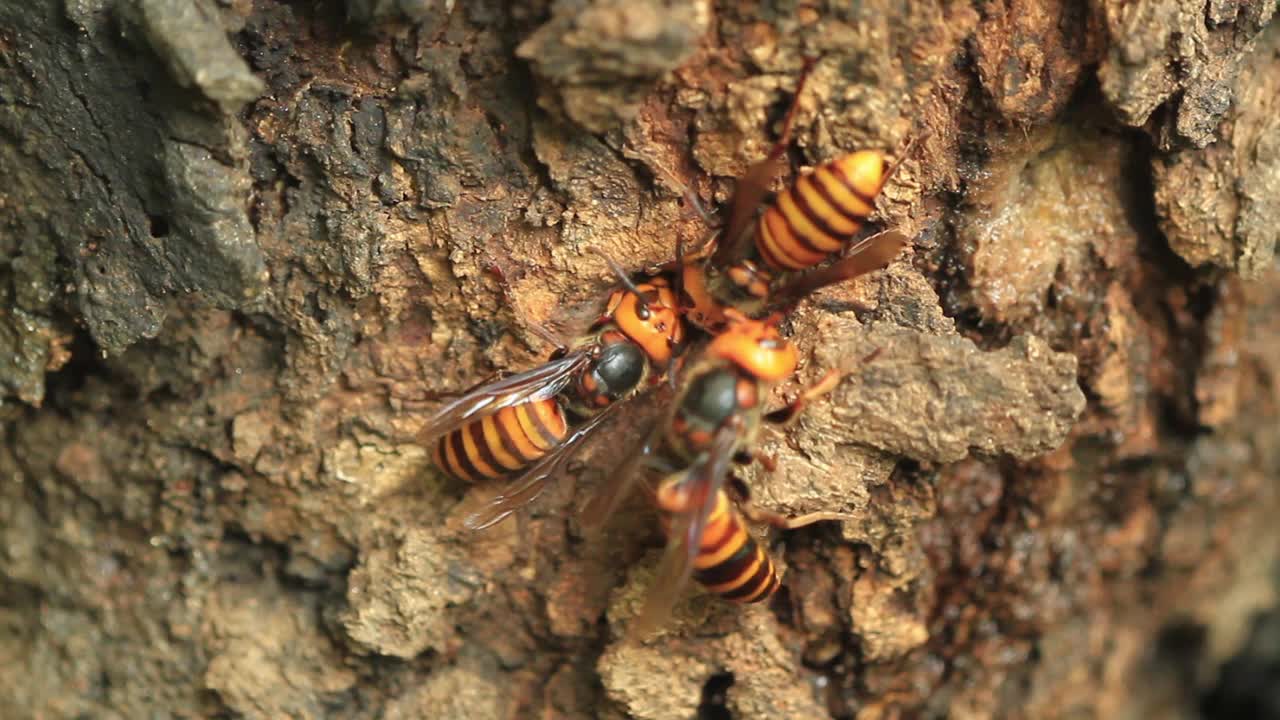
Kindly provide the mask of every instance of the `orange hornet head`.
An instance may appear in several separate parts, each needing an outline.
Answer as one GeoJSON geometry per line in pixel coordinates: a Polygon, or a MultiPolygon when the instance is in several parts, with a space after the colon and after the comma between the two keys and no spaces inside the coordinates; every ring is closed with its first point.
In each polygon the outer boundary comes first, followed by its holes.
{"type": "Polygon", "coordinates": [[[655,278],[635,286],[640,294],[624,289],[615,290],[609,300],[606,313],[626,336],[640,347],[655,366],[664,367],[670,362],[674,349],[683,342],[684,329],[675,292],[664,278],[655,278]]]}
{"type": "Polygon", "coordinates": [[[798,354],[793,344],[781,336],[777,327],[778,317],[774,316],[761,321],[751,319],[730,308],[725,310],[729,323],[726,329],[715,337],[708,346],[708,353],[715,357],[730,361],[752,376],[767,382],[779,382],[794,372],[798,364],[798,354]]]}

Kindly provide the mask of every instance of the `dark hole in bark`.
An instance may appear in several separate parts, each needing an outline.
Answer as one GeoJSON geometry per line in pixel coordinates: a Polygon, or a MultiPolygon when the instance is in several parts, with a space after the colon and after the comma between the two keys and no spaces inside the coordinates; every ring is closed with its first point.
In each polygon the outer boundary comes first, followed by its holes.
{"type": "Polygon", "coordinates": [[[1211,720],[1230,718],[1256,718],[1273,720],[1280,717],[1280,609],[1275,608],[1255,617],[1249,638],[1240,652],[1220,667],[1216,682],[1200,700],[1201,717],[1211,720]]]}
{"type": "Polygon", "coordinates": [[[149,230],[151,236],[155,238],[163,238],[168,236],[170,232],[170,225],[168,220],[165,216],[148,214],[149,230]]]}
{"type": "Polygon", "coordinates": [[[726,706],[727,694],[728,689],[734,684],[734,677],[732,673],[725,672],[712,675],[704,685],[700,704],[698,710],[698,720],[732,720],[732,715],[726,706]]]}

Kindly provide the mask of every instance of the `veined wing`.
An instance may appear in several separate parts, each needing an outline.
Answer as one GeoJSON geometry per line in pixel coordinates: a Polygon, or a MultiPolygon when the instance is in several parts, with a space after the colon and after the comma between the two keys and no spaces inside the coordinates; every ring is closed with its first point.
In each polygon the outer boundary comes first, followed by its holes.
{"type": "Polygon", "coordinates": [[[575,352],[526,371],[479,386],[441,408],[430,418],[418,433],[419,444],[425,445],[462,425],[495,413],[504,408],[527,402],[547,399],[560,393],[589,362],[590,358],[585,352],[575,352]]]}
{"type": "Polygon", "coordinates": [[[517,510],[527,505],[538,497],[544,489],[548,480],[559,473],[581,443],[587,437],[620,407],[628,403],[618,402],[592,417],[569,434],[562,443],[538,460],[513,480],[501,491],[490,499],[479,509],[467,515],[463,525],[472,530],[483,530],[500,522],[517,510]]]}
{"type": "Polygon", "coordinates": [[[775,304],[794,302],[823,287],[852,279],[867,273],[886,267],[911,240],[898,231],[884,231],[865,238],[854,245],[841,257],[831,264],[802,273],[793,281],[778,290],[770,300],[775,304]]]}
{"type": "Polygon", "coordinates": [[[601,532],[608,521],[629,495],[643,475],[643,469],[659,438],[656,426],[645,434],[645,439],[630,450],[621,464],[602,483],[579,512],[579,521],[588,533],[597,534],[601,532]]]}
{"type": "Polygon", "coordinates": [[[713,265],[724,267],[744,256],[752,240],[750,230],[757,211],[767,196],[771,182],[782,170],[800,97],[816,59],[806,58],[789,110],[784,120],[781,135],[766,157],[750,166],[738,183],[733,198],[728,222],[711,260],[713,265]]]}
{"type": "Polygon", "coordinates": [[[664,480],[657,491],[659,499],[668,501],[671,508],[682,507],[674,513],[667,530],[668,541],[646,601],[628,630],[628,637],[639,639],[666,621],[692,573],[707,520],[726,481],[741,434],[740,423],[727,423],[719,428],[710,448],[693,466],[664,480]]]}
{"type": "MultiPolygon", "coordinates": [[[[646,475],[646,469],[654,457],[653,452],[661,441],[662,430],[672,422],[675,410],[673,387],[663,384],[654,388],[655,401],[644,408],[637,408],[633,403],[628,411],[627,421],[634,423],[635,432],[626,434],[630,439],[619,462],[611,466],[578,513],[580,523],[588,534],[599,534],[617,510],[646,475]]],[[[674,377],[683,364],[684,356],[675,359],[668,369],[668,377],[674,377]]]]}

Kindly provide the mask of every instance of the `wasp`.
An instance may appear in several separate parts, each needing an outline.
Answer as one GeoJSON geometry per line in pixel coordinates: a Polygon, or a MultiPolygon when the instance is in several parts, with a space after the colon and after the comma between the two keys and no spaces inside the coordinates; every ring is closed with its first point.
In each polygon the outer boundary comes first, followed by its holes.
{"type": "Polygon", "coordinates": [[[465,526],[478,530],[492,526],[538,497],[548,479],[558,473],[571,456],[574,449],[620,406],[664,375],[683,345],[685,330],[675,291],[663,276],[633,284],[617,265],[605,257],[623,285],[610,294],[603,311],[583,337],[568,345],[560,343],[548,362],[531,370],[477,386],[437,411],[417,434],[420,445],[434,447],[433,458],[438,469],[463,482],[507,480],[506,488],[464,519],[465,526]]]}
{"type": "Polygon", "coordinates": [[[723,599],[741,603],[759,602],[771,596],[781,584],[775,564],[747,529],[747,519],[790,530],[817,521],[845,517],[834,513],[815,513],[792,519],[752,506],[745,485],[732,477],[732,466],[757,459],[751,449],[764,423],[785,424],[795,417],[807,402],[833,389],[842,377],[834,371],[781,409],[765,411],[765,399],[774,386],[794,373],[798,363],[797,348],[779,333],[780,314],[754,321],[733,308],[725,308],[726,326],[708,342],[697,360],[684,373],[681,390],[665,422],[659,424],[619,476],[590,501],[582,516],[589,529],[605,521],[635,483],[648,474],[661,477],[655,484],[644,482],[646,491],[661,515],[668,542],[652,592],[632,630],[640,633],[664,620],[690,576],[723,599]]]}
{"type": "MultiPolygon", "coordinates": [[[[769,186],[781,170],[790,139],[798,102],[815,60],[809,59],[804,67],[779,140],[764,158],[751,166],[739,180],[724,229],[710,246],[685,259],[679,245],[677,265],[690,322],[714,332],[726,323],[723,307],[735,307],[754,318],[793,304],[818,289],[885,267],[910,240],[900,232],[888,231],[869,236],[861,235],[882,189],[896,168],[889,166],[883,153],[872,150],[855,151],[819,166],[770,199],[769,186]]],[[[696,204],[697,196],[686,190],[686,197],[696,204]]]]}

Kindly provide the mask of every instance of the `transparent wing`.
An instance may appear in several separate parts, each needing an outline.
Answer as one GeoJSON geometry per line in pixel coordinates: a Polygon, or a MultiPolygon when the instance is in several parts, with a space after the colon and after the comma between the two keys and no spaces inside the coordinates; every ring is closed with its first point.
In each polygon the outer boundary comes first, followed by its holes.
{"type": "Polygon", "coordinates": [[[723,490],[741,435],[740,423],[727,423],[719,429],[708,452],[690,468],[664,480],[659,491],[669,490],[684,509],[671,519],[667,534],[668,542],[644,605],[628,630],[629,637],[638,638],[647,634],[665,622],[692,574],[695,559],[701,547],[701,538],[717,496],[723,490]]]}
{"type": "Polygon", "coordinates": [[[658,428],[653,426],[645,435],[644,441],[633,447],[619,466],[604,480],[579,512],[579,520],[584,530],[592,534],[599,534],[621,504],[629,495],[643,475],[642,469],[650,457],[659,437],[658,428]]]}
{"type": "Polygon", "coordinates": [[[481,385],[441,408],[430,418],[418,433],[419,444],[425,445],[464,424],[495,413],[504,408],[527,402],[546,399],[557,395],[590,361],[589,355],[584,352],[575,352],[527,371],[481,385]]]}
{"type": "Polygon", "coordinates": [[[711,260],[713,265],[723,267],[746,255],[751,239],[749,230],[757,210],[763,202],[769,191],[769,185],[781,170],[786,146],[779,144],[764,159],[750,166],[742,178],[738,180],[726,226],[711,260]]]}
{"type": "Polygon", "coordinates": [[[833,263],[801,274],[793,281],[776,292],[771,300],[777,303],[794,302],[823,287],[852,279],[887,266],[909,241],[908,237],[898,231],[885,231],[868,237],[855,244],[840,258],[833,263]]]}
{"type": "MultiPolygon", "coordinates": [[[[606,473],[578,513],[580,524],[588,534],[598,535],[630,494],[647,474],[646,470],[653,460],[653,452],[661,441],[661,432],[671,421],[675,408],[673,400],[674,388],[666,384],[653,387],[654,401],[638,408],[638,403],[633,403],[627,413],[626,421],[635,430],[626,435],[635,440],[627,444],[625,451],[612,457],[622,457],[619,462],[609,466],[606,473]]],[[[668,370],[668,374],[675,373],[684,356],[675,360],[668,370]]]]}
{"type": "Polygon", "coordinates": [[[588,420],[570,433],[562,443],[541,458],[513,480],[500,492],[485,503],[482,507],[466,516],[463,525],[472,530],[483,530],[500,522],[517,510],[526,506],[540,495],[549,479],[559,474],[583,440],[626,403],[619,402],[612,405],[588,420]]]}
{"type": "Polygon", "coordinates": [[[727,225],[711,261],[716,266],[723,267],[744,256],[751,239],[748,232],[757,210],[768,194],[769,185],[782,169],[782,162],[788,147],[800,97],[816,59],[811,58],[806,58],[789,110],[784,120],[781,135],[766,157],[751,166],[737,183],[727,225]]]}

